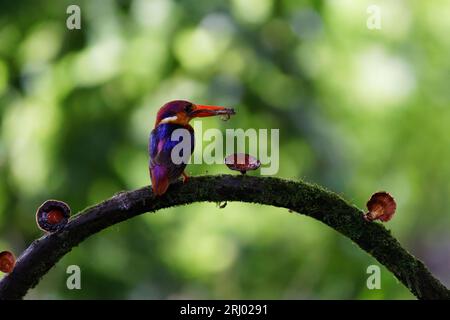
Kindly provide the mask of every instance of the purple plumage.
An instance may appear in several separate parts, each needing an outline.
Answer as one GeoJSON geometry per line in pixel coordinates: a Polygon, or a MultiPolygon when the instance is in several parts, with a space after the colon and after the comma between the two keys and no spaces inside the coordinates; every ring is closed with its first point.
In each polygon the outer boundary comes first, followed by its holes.
{"type": "MultiPolygon", "coordinates": [[[[172,160],[172,150],[178,143],[182,143],[183,137],[172,140],[172,134],[175,130],[180,129],[187,130],[190,136],[191,147],[190,154],[192,154],[194,147],[194,133],[193,128],[189,125],[184,126],[177,124],[165,123],[157,126],[150,134],[149,149],[150,159],[149,166],[152,183],[155,193],[159,195],[165,193],[170,183],[176,181],[182,174],[187,164],[184,162],[177,164],[172,160]]],[[[181,149],[181,157],[183,151],[181,149]]]]}

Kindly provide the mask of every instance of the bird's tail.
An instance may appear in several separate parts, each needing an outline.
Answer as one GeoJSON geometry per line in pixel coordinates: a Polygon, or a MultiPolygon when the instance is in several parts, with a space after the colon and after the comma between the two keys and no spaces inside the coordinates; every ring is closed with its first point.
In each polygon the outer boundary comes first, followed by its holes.
{"type": "Polygon", "coordinates": [[[157,166],[154,166],[149,169],[151,178],[152,186],[153,193],[158,196],[163,195],[167,190],[169,186],[169,181],[167,169],[166,167],[155,165],[157,166]]]}

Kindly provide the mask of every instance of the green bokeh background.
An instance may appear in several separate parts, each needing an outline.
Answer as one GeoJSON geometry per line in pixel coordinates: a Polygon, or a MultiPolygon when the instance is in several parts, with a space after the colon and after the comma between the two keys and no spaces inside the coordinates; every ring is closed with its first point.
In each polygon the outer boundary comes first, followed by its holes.
{"type": "MultiPolygon", "coordinates": [[[[295,0],[231,0],[27,1],[0,1],[0,250],[10,250],[18,254],[43,233],[35,226],[35,209],[47,198],[66,200],[75,212],[121,191],[149,185],[147,141],[158,107],[171,99],[187,99],[198,103],[233,105],[239,113],[229,122],[206,118],[203,128],[280,128],[280,169],[277,176],[316,182],[342,195],[361,209],[374,191],[387,190],[397,198],[398,212],[387,226],[408,250],[423,260],[443,283],[450,286],[450,181],[450,117],[449,100],[450,1],[360,0],[299,1],[295,0]],[[67,5],[78,4],[81,8],[82,30],[66,29],[67,5]],[[373,3],[381,8],[381,30],[368,30],[366,9],[373,3]]],[[[139,216],[89,238],[60,261],[26,297],[39,299],[88,298],[152,298],[397,299],[413,299],[412,295],[383,267],[380,291],[366,289],[367,267],[378,262],[343,236],[312,219],[275,208],[230,202],[223,210],[212,204],[197,204],[139,216]],[[82,290],[66,289],[66,268],[73,263],[82,268],[82,290]]],[[[191,175],[229,173],[223,165],[189,165],[188,171],[191,175]]]]}

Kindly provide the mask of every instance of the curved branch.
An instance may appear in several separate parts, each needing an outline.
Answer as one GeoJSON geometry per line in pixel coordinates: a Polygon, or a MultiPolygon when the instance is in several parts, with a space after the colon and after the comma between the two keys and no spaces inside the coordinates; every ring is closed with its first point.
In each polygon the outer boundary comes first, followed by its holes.
{"type": "Polygon", "coordinates": [[[217,202],[222,201],[238,201],[268,205],[285,208],[314,218],[324,223],[350,239],[375,258],[388,269],[419,299],[450,299],[450,291],[436,279],[420,261],[406,251],[384,226],[378,223],[368,222],[362,218],[363,212],[350,204],[337,195],[318,186],[302,182],[297,182],[270,177],[264,177],[222,175],[224,176],[209,176],[193,177],[184,185],[180,182],[173,184],[165,195],[156,198],[148,187],[132,191],[118,193],[110,199],[84,210],[72,218],[64,228],[56,233],[45,235],[31,244],[18,259],[13,272],[5,276],[0,282],[0,299],[22,299],[29,289],[34,287],[45,274],[69,251],[88,237],[112,225],[146,212],[154,212],[160,209],[203,201],[217,202]]]}

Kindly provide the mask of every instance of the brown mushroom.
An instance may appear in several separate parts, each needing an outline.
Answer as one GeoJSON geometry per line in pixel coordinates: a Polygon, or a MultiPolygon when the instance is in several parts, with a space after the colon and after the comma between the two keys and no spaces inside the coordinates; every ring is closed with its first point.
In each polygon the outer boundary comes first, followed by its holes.
{"type": "Polygon", "coordinates": [[[8,251],[2,251],[4,252],[0,252],[0,271],[6,273],[10,273],[13,271],[15,264],[16,260],[14,254],[8,251]]]}
{"type": "Polygon", "coordinates": [[[393,216],[396,210],[396,203],[393,197],[389,193],[385,192],[378,192],[373,195],[367,203],[368,212],[365,214],[364,218],[368,221],[381,220],[382,222],[386,222],[390,220],[393,216]]]}
{"type": "Polygon", "coordinates": [[[233,154],[226,157],[225,159],[225,163],[229,169],[237,171],[239,171],[243,174],[244,174],[248,171],[255,170],[259,168],[261,164],[259,160],[254,157],[250,155],[241,153],[236,153],[238,154],[233,154]]]}
{"type": "Polygon", "coordinates": [[[36,220],[38,225],[41,230],[52,233],[57,231],[64,227],[67,223],[69,219],[70,215],[70,207],[65,203],[61,201],[55,200],[46,200],[38,209],[36,215],[36,220]]]}

